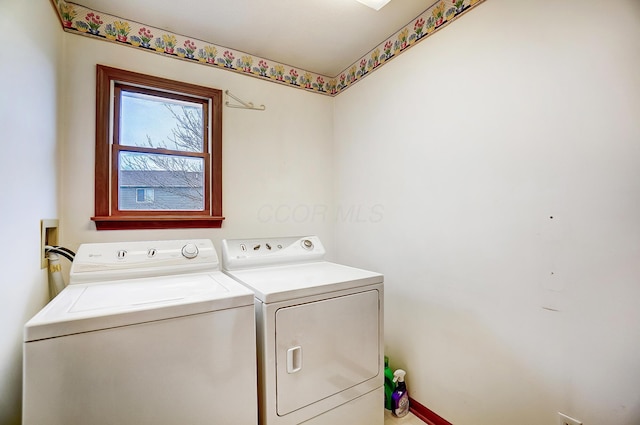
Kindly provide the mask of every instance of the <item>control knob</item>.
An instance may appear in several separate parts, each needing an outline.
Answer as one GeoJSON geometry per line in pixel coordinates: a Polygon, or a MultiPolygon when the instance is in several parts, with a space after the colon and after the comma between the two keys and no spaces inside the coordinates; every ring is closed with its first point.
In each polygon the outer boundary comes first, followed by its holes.
{"type": "Polygon", "coordinates": [[[301,243],[303,248],[307,250],[311,250],[313,247],[313,243],[312,241],[308,239],[303,239],[301,243]]]}
{"type": "Polygon", "coordinates": [[[191,259],[196,258],[199,252],[198,249],[196,245],[192,243],[187,243],[189,244],[184,245],[181,252],[184,257],[188,259],[191,259]]]}

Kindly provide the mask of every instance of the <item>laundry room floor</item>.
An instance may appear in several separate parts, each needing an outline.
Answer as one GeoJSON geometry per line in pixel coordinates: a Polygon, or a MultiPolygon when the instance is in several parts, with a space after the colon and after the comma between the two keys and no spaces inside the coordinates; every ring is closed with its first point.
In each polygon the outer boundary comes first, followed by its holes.
{"type": "Polygon", "coordinates": [[[425,425],[425,422],[422,421],[417,417],[411,413],[401,418],[397,418],[392,415],[390,411],[385,410],[385,416],[384,425],[425,425]]]}

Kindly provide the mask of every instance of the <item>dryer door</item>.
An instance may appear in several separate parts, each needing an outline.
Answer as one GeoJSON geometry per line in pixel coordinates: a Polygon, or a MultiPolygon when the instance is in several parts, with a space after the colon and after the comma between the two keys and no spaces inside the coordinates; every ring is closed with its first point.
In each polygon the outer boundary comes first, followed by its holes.
{"type": "Polygon", "coordinates": [[[378,290],[371,290],[365,292],[282,308],[276,311],[277,389],[277,414],[282,416],[348,389],[375,377],[379,373],[380,351],[379,313],[378,290]]]}

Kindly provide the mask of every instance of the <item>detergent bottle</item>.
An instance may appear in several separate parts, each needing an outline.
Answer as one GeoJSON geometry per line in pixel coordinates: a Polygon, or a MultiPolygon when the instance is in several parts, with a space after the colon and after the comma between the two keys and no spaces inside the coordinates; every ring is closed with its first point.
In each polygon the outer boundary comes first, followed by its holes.
{"type": "Polygon", "coordinates": [[[393,372],[389,366],[389,359],[386,355],[384,358],[384,377],[385,409],[390,410],[392,409],[392,394],[395,389],[396,385],[394,381],[394,376],[393,372]]]}
{"type": "Polygon", "coordinates": [[[394,372],[394,377],[393,381],[397,382],[396,387],[392,394],[392,414],[397,417],[402,417],[408,414],[409,410],[409,400],[405,382],[404,383],[404,378],[406,374],[405,370],[399,369],[394,372]]]}

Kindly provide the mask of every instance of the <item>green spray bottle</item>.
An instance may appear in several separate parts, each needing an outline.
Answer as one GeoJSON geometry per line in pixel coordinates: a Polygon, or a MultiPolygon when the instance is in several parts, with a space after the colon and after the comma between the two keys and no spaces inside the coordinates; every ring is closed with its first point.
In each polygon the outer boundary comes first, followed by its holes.
{"type": "Polygon", "coordinates": [[[394,380],[394,374],[389,365],[389,360],[388,356],[384,356],[384,376],[385,408],[388,410],[392,410],[392,395],[396,387],[394,380]]]}

